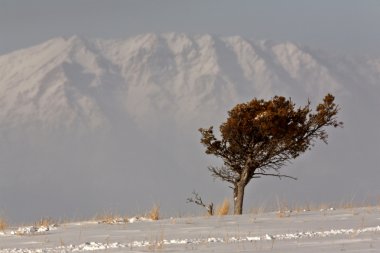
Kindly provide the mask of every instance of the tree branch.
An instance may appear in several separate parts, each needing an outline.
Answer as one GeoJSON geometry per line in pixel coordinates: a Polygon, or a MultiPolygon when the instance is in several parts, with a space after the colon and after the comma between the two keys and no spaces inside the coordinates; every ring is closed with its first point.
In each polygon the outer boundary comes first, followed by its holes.
{"type": "Polygon", "coordinates": [[[222,181],[226,181],[232,184],[234,184],[236,180],[239,175],[235,172],[224,166],[220,167],[215,167],[211,166],[208,168],[214,178],[215,177],[221,179],[222,181]]]}
{"type": "Polygon", "coordinates": [[[213,205],[212,201],[210,204],[204,204],[201,198],[197,192],[193,191],[193,193],[192,193],[194,196],[195,197],[187,198],[187,203],[193,203],[199,205],[207,209],[208,214],[212,216],[214,212],[213,205]]]}
{"type": "Polygon", "coordinates": [[[290,176],[281,174],[277,174],[265,173],[254,173],[253,178],[258,178],[254,176],[256,175],[263,176],[272,176],[279,177],[279,179],[282,179],[283,177],[285,178],[289,178],[294,180],[298,180],[296,179],[298,178],[290,176]]]}

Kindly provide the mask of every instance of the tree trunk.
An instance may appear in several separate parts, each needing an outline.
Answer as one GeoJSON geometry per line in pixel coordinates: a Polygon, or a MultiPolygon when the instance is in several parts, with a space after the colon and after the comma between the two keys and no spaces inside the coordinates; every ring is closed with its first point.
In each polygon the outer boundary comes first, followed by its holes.
{"type": "Polygon", "coordinates": [[[250,179],[249,173],[250,169],[250,165],[251,159],[249,158],[246,163],[247,163],[240,176],[240,177],[239,181],[235,182],[234,187],[234,214],[237,215],[241,215],[243,210],[244,191],[247,184],[249,183],[250,179]]]}
{"type": "Polygon", "coordinates": [[[234,188],[234,214],[237,215],[241,215],[243,210],[244,191],[246,185],[240,182],[236,184],[234,188]]]}

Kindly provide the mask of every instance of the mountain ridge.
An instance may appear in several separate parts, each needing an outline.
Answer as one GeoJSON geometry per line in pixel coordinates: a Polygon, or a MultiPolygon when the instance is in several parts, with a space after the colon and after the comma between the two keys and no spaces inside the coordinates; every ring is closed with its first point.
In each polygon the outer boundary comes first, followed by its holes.
{"type": "Polygon", "coordinates": [[[344,75],[351,75],[350,79],[361,83],[365,82],[377,88],[375,83],[380,74],[380,59],[360,60],[362,68],[355,72],[350,62],[343,58],[335,59],[311,52],[292,42],[279,43],[268,41],[252,41],[239,36],[224,37],[207,34],[190,36],[176,33],[157,34],[149,33],[125,39],[115,40],[88,39],[78,36],[54,38],[46,42],[27,49],[22,49],[0,57],[0,118],[3,123],[11,126],[28,125],[33,122],[47,128],[73,128],[94,129],[103,128],[111,124],[114,110],[121,117],[129,118],[139,126],[156,125],[163,119],[172,120],[176,124],[186,124],[197,119],[208,122],[209,115],[217,115],[218,120],[226,110],[235,104],[257,96],[267,98],[277,94],[298,98],[320,97],[329,92],[340,94],[347,92],[344,75]]]}

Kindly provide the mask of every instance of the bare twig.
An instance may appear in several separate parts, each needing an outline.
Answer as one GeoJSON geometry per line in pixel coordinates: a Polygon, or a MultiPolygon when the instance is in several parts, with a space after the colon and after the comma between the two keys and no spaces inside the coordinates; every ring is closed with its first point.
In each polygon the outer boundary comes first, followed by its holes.
{"type": "Polygon", "coordinates": [[[214,212],[213,204],[212,202],[209,204],[205,204],[202,199],[197,192],[193,191],[192,193],[194,196],[190,198],[187,198],[187,203],[193,203],[199,205],[207,209],[208,214],[212,216],[214,212]]]}
{"type": "Polygon", "coordinates": [[[297,178],[295,177],[290,176],[281,174],[277,174],[265,173],[254,173],[254,177],[253,175],[254,178],[262,176],[275,176],[280,178],[281,180],[284,176],[284,178],[291,178],[289,179],[297,180],[297,178]],[[255,176],[258,175],[260,176],[255,176]]]}

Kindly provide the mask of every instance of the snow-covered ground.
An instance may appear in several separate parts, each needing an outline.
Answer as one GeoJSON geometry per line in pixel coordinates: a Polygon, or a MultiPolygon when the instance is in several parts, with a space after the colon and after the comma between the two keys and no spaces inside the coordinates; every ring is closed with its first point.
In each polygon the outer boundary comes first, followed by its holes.
{"type": "Polygon", "coordinates": [[[48,228],[12,228],[0,233],[0,252],[78,252],[94,250],[112,252],[144,252],[148,251],[173,252],[332,252],[380,252],[380,207],[369,207],[348,209],[293,212],[280,215],[276,213],[248,214],[240,216],[206,217],[194,217],[174,218],[157,221],[143,220],[131,223],[130,222],[110,224],[96,222],[92,221],[62,224],[48,228]]]}

